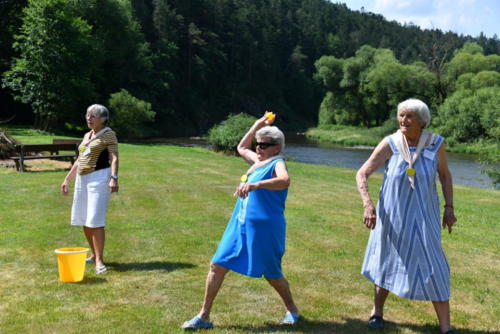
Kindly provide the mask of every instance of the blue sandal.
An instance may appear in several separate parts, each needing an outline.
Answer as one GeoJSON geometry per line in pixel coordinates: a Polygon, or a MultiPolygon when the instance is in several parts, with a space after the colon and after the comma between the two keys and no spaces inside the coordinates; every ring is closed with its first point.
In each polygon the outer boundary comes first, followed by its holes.
{"type": "Polygon", "coordinates": [[[300,317],[300,315],[295,313],[290,313],[292,312],[287,311],[283,320],[281,323],[281,324],[286,325],[293,325],[297,324],[300,317]]]}
{"type": "Polygon", "coordinates": [[[384,321],[382,316],[376,315],[374,315],[369,318],[368,325],[370,328],[377,329],[382,329],[384,326],[384,321]]]}
{"type": "Polygon", "coordinates": [[[181,327],[181,328],[186,330],[203,329],[209,329],[213,328],[213,323],[208,321],[203,320],[203,319],[198,316],[195,316],[194,318],[190,320],[185,322],[181,327]]]}

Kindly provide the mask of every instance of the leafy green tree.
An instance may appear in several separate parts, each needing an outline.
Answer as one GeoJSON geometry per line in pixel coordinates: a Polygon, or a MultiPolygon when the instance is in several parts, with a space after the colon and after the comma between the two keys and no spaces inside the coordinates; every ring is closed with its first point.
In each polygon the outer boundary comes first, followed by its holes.
{"type": "MultiPolygon", "coordinates": [[[[92,53],[90,59],[95,65],[95,69],[92,73],[92,80],[99,94],[99,99],[104,100],[112,93],[124,88],[140,98],[148,100],[152,93],[150,88],[152,69],[152,57],[149,44],[145,40],[139,24],[134,15],[130,0],[87,0],[83,1],[77,0],[66,0],[75,4],[81,17],[92,26],[92,32],[90,38],[92,53]]],[[[78,59],[89,60],[82,57],[78,59]]]]}
{"type": "Polygon", "coordinates": [[[472,142],[482,138],[496,140],[500,139],[500,86],[489,87],[481,88],[475,91],[469,89],[459,90],[449,97],[439,109],[436,124],[440,133],[445,136],[456,142],[472,142]]]}
{"type": "MultiPolygon", "coordinates": [[[[14,36],[18,34],[22,23],[23,8],[27,6],[27,0],[4,0],[0,2],[0,20],[2,27],[0,30],[0,82],[1,80],[1,74],[8,70],[11,66],[12,58],[18,56],[17,52],[13,49],[14,36]]],[[[9,119],[15,115],[15,122],[18,123],[29,121],[32,115],[31,111],[24,105],[21,102],[15,101],[12,95],[8,89],[1,89],[1,81],[0,84],[0,99],[1,103],[0,112],[0,120],[9,119]]]]}
{"type": "Polygon", "coordinates": [[[111,95],[108,104],[111,114],[110,121],[111,125],[119,137],[124,138],[140,138],[149,135],[148,131],[145,125],[154,121],[156,113],[152,109],[151,104],[145,101],[139,99],[133,96],[126,90],[123,89],[118,92],[111,95]]]}
{"type": "Polygon", "coordinates": [[[93,66],[91,59],[92,49],[90,41],[91,26],[81,18],[70,1],[66,0],[30,0],[24,12],[23,25],[14,45],[20,56],[14,60],[12,68],[3,75],[3,86],[12,90],[16,99],[31,106],[35,115],[35,127],[45,129],[59,121],[73,121],[81,111],[95,95],[94,86],[90,79],[93,66]]]}
{"type": "Polygon", "coordinates": [[[469,73],[478,73],[484,71],[500,71],[500,55],[493,54],[491,55],[485,56],[481,47],[475,43],[466,43],[462,49],[458,50],[450,61],[445,67],[445,74],[448,84],[450,93],[452,92],[457,88],[454,83],[458,80],[461,75],[469,73]]]}
{"type": "Polygon", "coordinates": [[[355,56],[343,60],[330,56],[325,56],[316,61],[316,69],[315,78],[321,81],[328,91],[321,105],[319,118],[320,124],[328,124],[328,122],[349,125],[358,125],[362,124],[366,126],[380,125],[389,117],[389,113],[400,101],[412,97],[420,98],[431,103],[436,100],[435,95],[435,77],[422,62],[417,62],[407,65],[401,64],[395,57],[392,51],[387,49],[378,49],[368,46],[363,46],[357,51],[355,56]]]}

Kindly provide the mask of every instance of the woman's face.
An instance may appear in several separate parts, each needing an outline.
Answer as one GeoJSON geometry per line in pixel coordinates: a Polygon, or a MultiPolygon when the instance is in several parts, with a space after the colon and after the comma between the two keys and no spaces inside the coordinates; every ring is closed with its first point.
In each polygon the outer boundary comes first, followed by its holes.
{"type": "Polygon", "coordinates": [[[275,144],[274,145],[270,137],[261,137],[260,138],[256,138],[257,142],[256,150],[257,156],[259,161],[263,161],[271,157],[276,155],[280,152],[281,148],[281,145],[275,144]]]}
{"type": "Polygon", "coordinates": [[[92,110],[87,110],[86,117],[87,124],[89,128],[94,129],[99,129],[104,127],[104,121],[100,118],[96,116],[96,111],[92,110]]]}
{"type": "Polygon", "coordinates": [[[399,112],[398,120],[401,132],[406,135],[410,135],[418,134],[422,129],[424,125],[419,116],[414,112],[403,110],[399,112]]]}

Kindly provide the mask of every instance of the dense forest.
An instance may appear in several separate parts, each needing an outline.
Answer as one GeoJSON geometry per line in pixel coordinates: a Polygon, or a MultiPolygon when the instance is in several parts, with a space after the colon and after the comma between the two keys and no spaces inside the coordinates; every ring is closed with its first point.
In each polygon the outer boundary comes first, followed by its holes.
{"type": "MultiPolygon", "coordinates": [[[[346,5],[323,0],[0,0],[0,71],[2,75],[0,121],[14,117],[11,123],[32,125],[37,128],[76,131],[82,126],[85,107],[96,102],[109,105],[117,127],[130,136],[172,136],[205,134],[210,127],[232,114],[243,112],[256,116],[266,109],[275,110],[288,129],[302,129],[317,124],[320,109],[320,122],[372,126],[381,125],[399,99],[412,96],[422,97],[434,107],[453,113],[453,103],[470,97],[472,88],[498,87],[499,62],[500,42],[497,37],[473,37],[437,30],[423,30],[412,24],[403,25],[369,12],[350,10],[346,5]],[[481,63],[480,67],[464,69],[471,57],[481,63]],[[456,82],[465,73],[468,77],[456,82]]],[[[499,90],[480,93],[489,96],[499,90]]]]}

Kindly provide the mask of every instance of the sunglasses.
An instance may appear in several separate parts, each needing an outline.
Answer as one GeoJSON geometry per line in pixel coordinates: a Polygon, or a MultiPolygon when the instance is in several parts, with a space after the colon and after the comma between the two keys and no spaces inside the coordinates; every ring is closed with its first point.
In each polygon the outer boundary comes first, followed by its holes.
{"type": "Polygon", "coordinates": [[[258,147],[262,149],[267,149],[268,147],[277,145],[279,145],[275,143],[263,142],[257,142],[256,145],[256,147],[258,147]]]}

